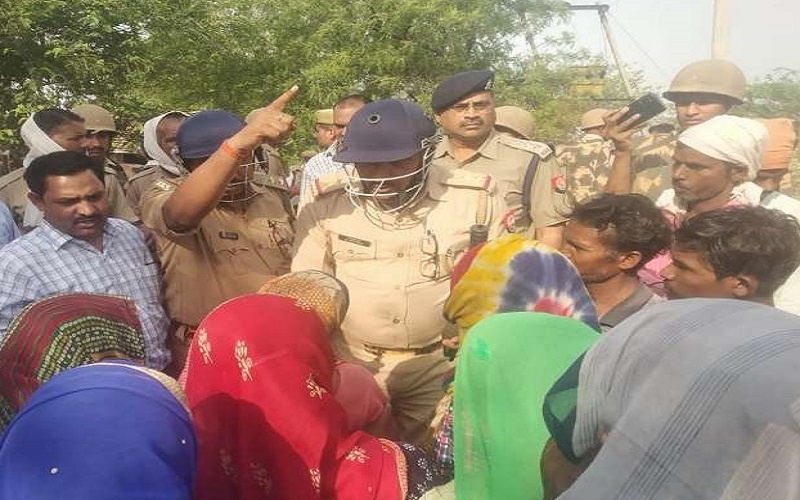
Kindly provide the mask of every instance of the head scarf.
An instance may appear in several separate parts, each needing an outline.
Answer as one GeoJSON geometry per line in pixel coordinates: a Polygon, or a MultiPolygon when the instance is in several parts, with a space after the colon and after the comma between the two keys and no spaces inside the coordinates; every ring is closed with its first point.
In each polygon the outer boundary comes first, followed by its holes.
{"type": "Polygon", "coordinates": [[[761,170],[766,170],[785,169],[789,167],[797,144],[797,137],[794,120],[783,118],[758,120],[767,128],[769,135],[769,140],[764,152],[762,161],[761,170]]]}
{"type": "Polygon", "coordinates": [[[145,357],[145,344],[135,304],[130,300],[118,297],[77,293],[49,297],[33,303],[26,308],[13,320],[0,344],[0,428],[5,427],[31,394],[44,382],[61,371],[113,357],[129,359],[142,362],[145,357]]]}
{"type": "MultiPolygon", "coordinates": [[[[258,293],[291,298],[301,307],[315,311],[323,323],[327,332],[332,333],[339,328],[347,312],[349,305],[348,291],[345,285],[335,277],[317,270],[306,270],[286,274],[270,279],[259,289],[258,293]]],[[[353,431],[362,429],[381,415],[388,402],[388,398],[380,389],[371,373],[363,366],[337,361],[332,392],[347,414],[347,428],[353,431]]]]}
{"type": "Polygon", "coordinates": [[[149,369],[117,363],[102,363],[70,370],[56,376],[38,390],[10,425],[0,441],[0,498],[54,500],[65,498],[190,500],[195,472],[196,444],[188,409],[178,400],[174,379],[167,386],[161,381],[169,377],[149,369]]]}
{"type": "Polygon", "coordinates": [[[679,142],[707,156],[742,167],[747,170],[748,179],[752,180],[760,167],[763,153],[768,141],[768,132],[766,127],[758,121],[729,115],[720,115],[683,131],[678,138],[679,142]]]}
{"type": "Polygon", "coordinates": [[[455,384],[455,477],[457,498],[541,499],[543,494],[539,466],[539,460],[549,435],[542,414],[542,407],[547,391],[564,371],[599,338],[598,332],[577,320],[541,313],[508,313],[490,316],[473,327],[461,349],[455,384]]]}
{"type": "MultiPolygon", "coordinates": [[[[463,275],[453,287],[452,292],[445,305],[444,314],[449,321],[458,325],[462,338],[470,327],[490,314],[517,311],[544,312],[573,318],[586,323],[596,330],[600,330],[597,314],[592,301],[578,273],[566,257],[539,242],[517,234],[510,234],[489,242],[479,249],[463,275]]],[[[463,258],[469,263],[472,256],[468,255],[463,258]]]]}
{"type": "Polygon", "coordinates": [[[182,170],[171,156],[169,151],[165,151],[158,145],[157,128],[160,123],[167,115],[178,114],[188,117],[190,115],[181,111],[171,111],[150,119],[145,122],[143,129],[143,142],[145,151],[149,157],[153,159],[160,166],[173,175],[177,176],[182,174],[182,170]]]}
{"type": "Polygon", "coordinates": [[[31,114],[21,127],[20,134],[25,145],[30,149],[23,160],[23,166],[28,167],[32,161],[41,156],[55,152],[64,151],[64,149],[39,128],[34,119],[34,114],[31,114]]]}
{"type": "Polygon", "coordinates": [[[328,274],[314,270],[306,270],[286,274],[270,279],[259,289],[258,293],[294,298],[299,305],[307,309],[312,309],[317,313],[329,332],[339,328],[347,312],[349,305],[349,297],[347,288],[340,280],[328,274]]]}
{"type": "Polygon", "coordinates": [[[800,497],[800,425],[800,380],[795,373],[800,350],[800,318],[760,304],[738,300],[710,299],[686,299],[651,305],[626,320],[606,335],[586,354],[580,373],[577,420],[573,440],[578,457],[601,443],[598,435],[606,435],[601,448],[591,465],[559,499],[611,498],[650,499],[780,499],[800,497]]]}
{"type": "Polygon", "coordinates": [[[395,499],[406,498],[405,464],[402,452],[394,443],[377,439],[363,432],[348,433],[345,429],[345,412],[331,394],[334,360],[328,334],[319,316],[292,298],[256,294],[239,297],[224,303],[207,316],[198,329],[190,349],[186,388],[200,443],[197,491],[197,499],[238,498],[244,500],[265,498],[286,499],[395,499]]]}

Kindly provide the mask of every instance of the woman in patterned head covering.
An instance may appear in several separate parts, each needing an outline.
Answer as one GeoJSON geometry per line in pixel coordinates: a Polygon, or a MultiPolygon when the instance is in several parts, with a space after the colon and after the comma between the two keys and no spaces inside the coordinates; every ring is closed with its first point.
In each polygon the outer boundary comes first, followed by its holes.
{"type": "Polygon", "coordinates": [[[61,371],[111,358],[119,358],[143,363],[145,356],[145,344],[135,304],[130,300],[119,297],[78,293],[71,293],[49,297],[32,303],[14,319],[0,342],[0,430],[6,426],[31,394],[43,383],[61,371]]]}
{"type": "Polygon", "coordinates": [[[433,480],[433,475],[417,450],[347,428],[345,411],[332,395],[335,362],[326,325],[308,302],[301,298],[254,294],[240,297],[224,303],[207,316],[197,331],[189,355],[186,390],[200,442],[197,491],[197,499],[237,498],[242,499],[393,499],[418,498],[433,480]]]}
{"type": "Polygon", "coordinates": [[[159,372],[121,362],[103,362],[69,370],[54,377],[37,391],[11,423],[0,441],[0,498],[11,500],[109,499],[124,500],[191,500],[196,464],[196,444],[190,416],[177,383],[159,372]]]}
{"type": "MultiPolygon", "coordinates": [[[[510,312],[541,312],[576,319],[599,333],[600,326],[594,305],[578,273],[566,257],[535,240],[516,234],[510,234],[487,243],[468,252],[457,265],[451,282],[452,292],[445,305],[445,317],[459,328],[459,344],[464,342],[468,331],[480,321],[494,314],[510,312]]],[[[434,445],[438,466],[443,474],[452,474],[454,458],[453,437],[453,389],[451,376],[447,382],[449,392],[439,406],[438,417],[434,421],[439,422],[434,445]]],[[[529,332],[528,342],[534,347],[541,341],[533,330],[529,332]]],[[[531,367],[531,377],[537,373],[531,367]]]]}

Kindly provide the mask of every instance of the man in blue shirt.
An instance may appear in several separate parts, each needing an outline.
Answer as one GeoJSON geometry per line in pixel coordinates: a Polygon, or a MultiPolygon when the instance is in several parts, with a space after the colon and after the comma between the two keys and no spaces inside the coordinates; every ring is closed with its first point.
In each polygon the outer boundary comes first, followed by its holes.
{"type": "Polygon", "coordinates": [[[29,199],[43,213],[44,219],[40,226],[0,249],[0,338],[4,335],[12,319],[29,303],[54,294],[69,292],[99,293],[129,297],[136,305],[145,338],[146,365],[161,370],[169,363],[170,355],[164,344],[168,321],[162,306],[158,265],[148,250],[141,232],[129,222],[108,217],[109,203],[104,184],[103,166],[80,152],[62,151],[40,156],[30,164],[24,175],[30,190],[29,199]]]}

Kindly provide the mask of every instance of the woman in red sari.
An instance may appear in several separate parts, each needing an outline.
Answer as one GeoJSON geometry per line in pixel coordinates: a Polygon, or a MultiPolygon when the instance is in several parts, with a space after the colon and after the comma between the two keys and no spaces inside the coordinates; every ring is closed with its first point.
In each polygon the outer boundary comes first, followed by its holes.
{"type": "Polygon", "coordinates": [[[427,489],[434,478],[421,453],[411,447],[376,438],[364,432],[347,430],[345,411],[331,394],[335,362],[326,326],[314,309],[316,304],[297,298],[256,294],[237,298],[220,305],[200,325],[191,347],[186,378],[186,390],[200,443],[197,490],[197,499],[395,499],[416,498],[427,489]]]}

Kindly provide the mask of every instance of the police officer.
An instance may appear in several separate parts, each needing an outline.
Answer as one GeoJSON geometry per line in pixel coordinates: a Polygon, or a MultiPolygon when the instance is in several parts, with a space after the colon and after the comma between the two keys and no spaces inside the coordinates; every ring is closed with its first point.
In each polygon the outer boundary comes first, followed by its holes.
{"type": "Polygon", "coordinates": [[[501,233],[500,218],[503,208],[490,175],[430,164],[437,137],[435,126],[417,104],[399,100],[381,100],[366,105],[353,116],[335,161],[355,164],[355,172],[345,171],[317,179],[318,195],[300,212],[292,270],[316,269],[333,274],[348,286],[351,306],[333,343],[340,357],[369,367],[388,393],[403,439],[419,443],[425,436],[437,402],[442,398],[442,376],[451,364],[443,356],[440,342],[447,324],[441,312],[449,290],[449,277],[456,260],[470,244],[470,234],[491,238],[501,233]]]}
{"type": "Polygon", "coordinates": [[[643,194],[655,201],[664,190],[671,187],[671,168],[678,134],[686,129],[729,111],[735,105],[742,104],[746,82],[744,75],[740,68],[732,62],[718,59],[709,59],[690,63],[677,73],[663,97],[675,103],[679,130],[671,134],[654,134],[632,141],[632,132],[616,122],[622,115],[620,111],[609,117],[608,137],[614,141],[616,155],[607,189],[611,192],[622,193],[632,192],[643,194]]]}
{"type": "Polygon", "coordinates": [[[174,178],[180,176],[183,172],[173,156],[177,143],[177,133],[181,125],[189,115],[181,111],[171,111],[152,118],[145,122],[143,129],[143,149],[150,159],[144,168],[129,178],[126,190],[127,199],[135,211],[139,214],[139,204],[142,194],[157,180],[163,178],[174,178]]]}
{"type": "Polygon", "coordinates": [[[293,238],[293,222],[286,191],[253,184],[255,169],[261,165],[256,154],[264,142],[276,142],[284,138],[293,127],[293,118],[280,111],[296,92],[294,87],[269,106],[261,109],[247,126],[240,118],[228,112],[216,110],[200,112],[187,119],[179,129],[177,139],[179,156],[189,174],[178,178],[157,180],[143,195],[140,205],[143,222],[155,231],[158,254],[164,271],[164,287],[167,310],[173,324],[170,338],[174,365],[171,373],[177,373],[181,368],[194,330],[206,314],[223,301],[242,294],[255,292],[268,278],[288,272],[293,238]]]}
{"type": "Polygon", "coordinates": [[[494,73],[487,70],[475,70],[456,74],[443,82],[433,91],[432,104],[436,119],[447,135],[435,152],[435,164],[491,175],[497,182],[499,191],[506,203],[505,223],[509,231],[524,232],[534,228],[536,237],[557,248],[561,244],[562,223],[568,210],[565,181],[562,170],[556,161],[551,149],[545,144],[514,138],[497,133],[494,129],[496,114],[493,93],[494,73]]]}
{"type": "Polygon", "coordinates": [[[334,111],[332,108],[315,110],[314,137],[319,151],[323,151],[336,141],[340,134],[340,130],[335,126],[333,117],[334,111]]]}
{"type": "Polygon", "coordinates": [[[582,135],[577,142],[558,146],[556,150],[556,157],[565,170],[568,192],[573,203],[579,203],[593,196],[602,191],[606,184],[613,159],[612,143],[606,140],[602,133],[605,126],[604,118],[610,111],[602,108],[595,108],[584,113],[581,117],[580,124],[578,128],[582,135]]]}
{"type": "Polygon", "coordinates": [[[83,151],[90,157],[103,163],[106,176],[106,186],[109,193],[109,201],[111,205],[111,213],[113,217],[121,218],[133,222],[138,222],[138,217],[126,198],[124,188],[127,183],[127,177],[122,166],[115,163],[108,158],[114,136],[118,133],[114,116],[103,107],[88,103],[73,107],[71,111],[84,119],[84,124],[86,128],[86,137],[83,151]]]}

